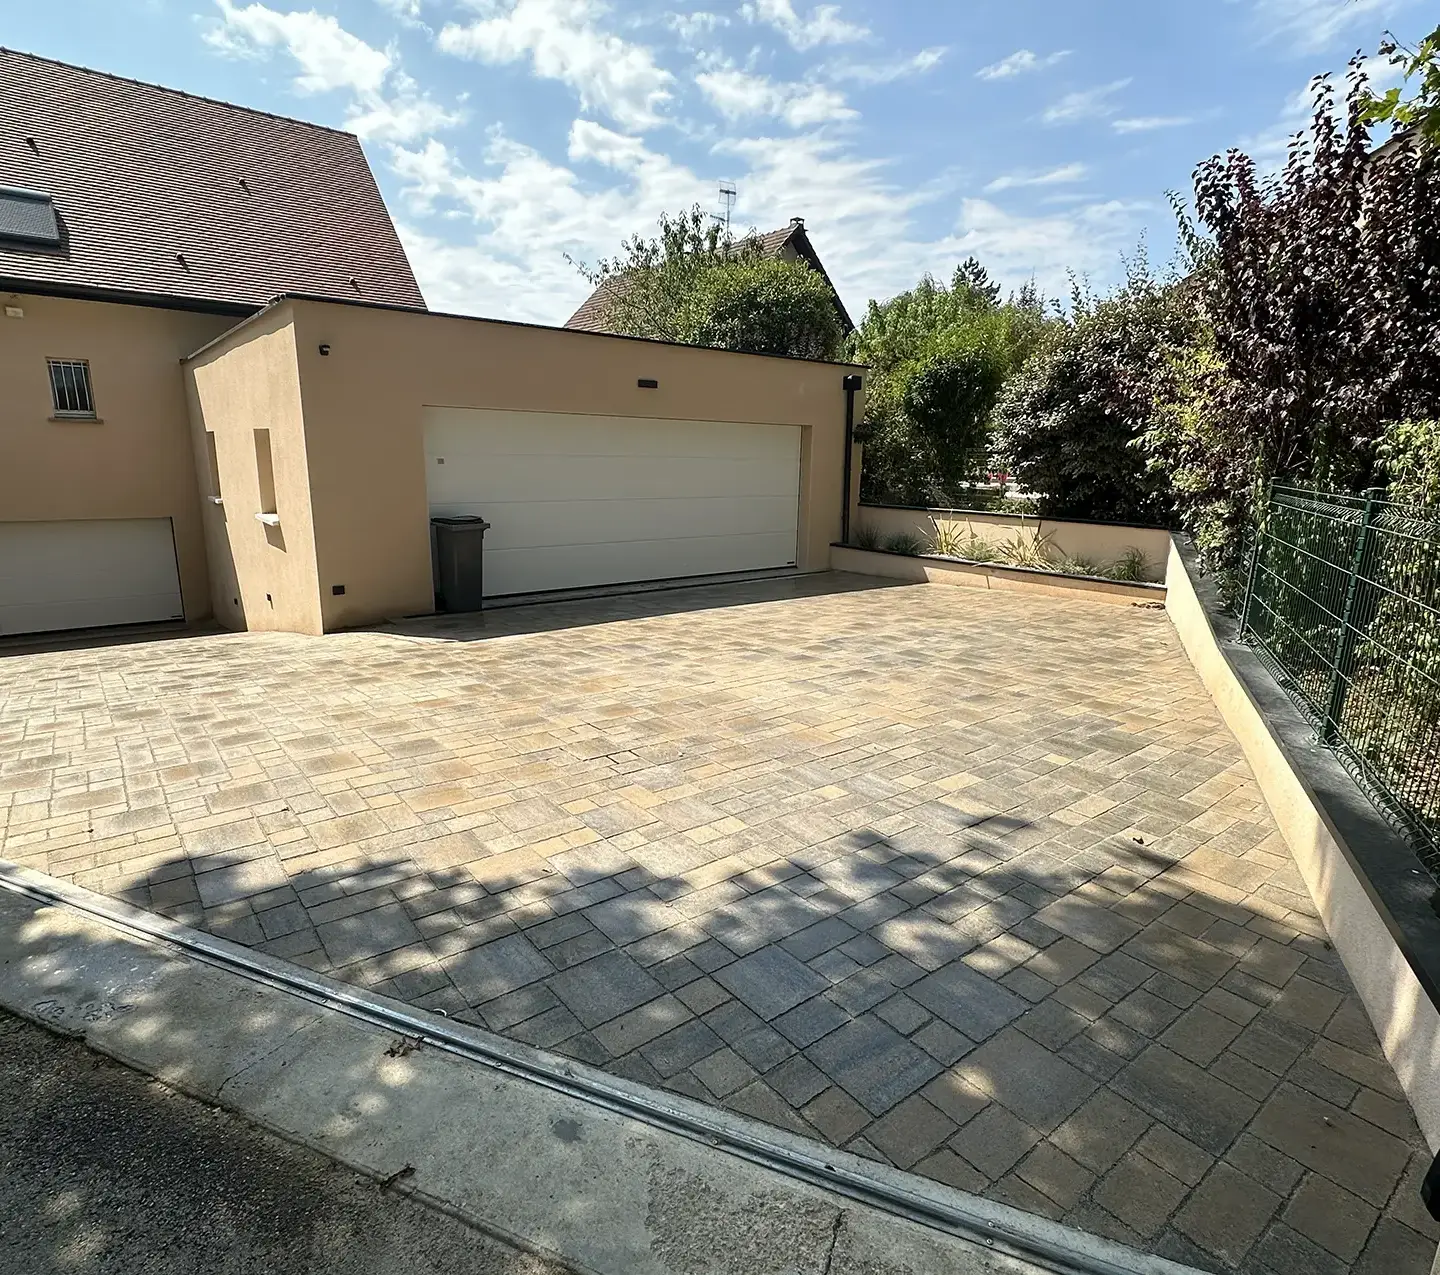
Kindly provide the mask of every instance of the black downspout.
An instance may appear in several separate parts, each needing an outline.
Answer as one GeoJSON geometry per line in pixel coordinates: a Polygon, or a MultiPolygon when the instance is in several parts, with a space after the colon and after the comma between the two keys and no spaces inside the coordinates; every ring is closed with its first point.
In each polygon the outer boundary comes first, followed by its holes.
{"type": "Polygon", "coordinates": [[[850,540],[850,524],[852,477],[852,463],[854,432],[854,414],[855,396],[862,386],[862,376],[851,374],[844,377],[842,383],[846,396],[845,431],[844,439],[842,520],[841,543],[849,545],[850,540]]]}

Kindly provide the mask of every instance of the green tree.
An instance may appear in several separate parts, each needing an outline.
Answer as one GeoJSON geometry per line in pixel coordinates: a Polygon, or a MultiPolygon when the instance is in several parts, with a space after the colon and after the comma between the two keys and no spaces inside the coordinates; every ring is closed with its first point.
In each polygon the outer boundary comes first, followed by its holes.
{"type": "Polygon", "coordinates": [[[1156,375],[1154,417],[1139,440],[1153,474],[1166,481],[1177,519],[1191,535],[1203,564],[1217,575],[1223,602],[1229,604],[1240,586],[1240,554],[1247,541],[1255,504],[1263,492],[1266,475],[1260,450],[1248,433],[1249,423],[1228,410],[1226,404],[1238,391],[1215,347],[1213,332],[1202,324],[1192,343],[1169,350],[1156,375]]]}
{"type": "Polygon", "coordinates": [[[1380,468],[1388,482],[1388,496],[1394,501],[1428,507],[1440,515],[1440,420],[1397,421],[1388,425],[1378,447],[1380,468]]]}
{"type": "Polygon", "coordinates": [[[1316,81],[1314,121],[1279,173],[1265,178],[1250,158],[1236,151],[1204,162],[1196,172],[1196,216],[1207,241],[1199,245],[1197,269],[1186,284],[1206,318],[1205,337],[1195,352],[1165,361],[1156,394],[1160,409],[1144,441],[1154,472],[1169,475],[1180,521],[1195,535],[1207,568],[1220,574],[1222,590],[1234,591],[1256,502],[1271,478],[1356,491],[1378,480],[1379,443],[1396,422],[1440,418],[1440,191],[1440,163],[1435,146],[1410,147],[1381,164],[1373,163],[1366,120],[1367,86],[1358,66],[1352,66],[1345,111],[1337,117],[1334,88],[1325,78],[1316,81]]]}
{"type": "Polygon", "coordinates": [[[604,290],[609,312],[609,330],[623,334],[746,352],[820,359],[838,358],[845,340],[831,286],[821,274],[803,263],[765,259],[755,232],[735,240],[696,206],[684,213],[659,217],[659,236],[648,239],[637,235],[623,242],[621,254],[591,266],[575,263],[592,285],[604,290]]]}
{"type": "Polygon", "coordinates": [[[700,273],[689,303],[681,309],[678,339],[686,343],[760,354],[781,354],[812,359],[836,359],[845,339],[831,286],[820,273],[799,262],[757,259],[725,262],[700,273]]]}
{"type": "Polygon", "coordinates": [[[1365,117],[1368,123],[1388,123],[1403,131],[1413,129],[1431,142],[1440,141],[1440,25],[1412,46],[1405,46],[1390,33],[1380,45],[1380,55],[1389,57],[1392,63],[1403,68],[1406,82],[1414,84],[1414,95],[1406,99],[1400,86],[1393,87],[1380,96],[1366,90],[1362,99],[1365,117]]]}
{"type": "Polygon", "coordinates": [[[1163,522],[1169,515],[1168,476],[1149,465],[1138,443],[1157,413],[1156,372],[1191,341],[1196,321],[1193,303],[1183,286],[1154,280],[1142,254],[1130,267],[1127,282],[1110,296],[1095,300],[1076,290],[1069,315],[1051,327],[1033,356],[1006,384],[994,413],[996,450],[1018,481],[1038,495],[1042,514],[1120,521],[1163,522]]]}
{"type": "Polygon", "coordinates": [[[1031,289],[1001,304],[998,287],[973,257],[958,266],[948,287],[926,275],[916,287],[885,302],[871,302],[864,320],[850,341],[852,357],[871,366],[867,394],[863,496],[869,500],[938,505],[955,502],[965,487],[983,474],[988,458],[988,427],[995,400],[1005,379],[1032,350],[1045,324],[1043,304],[1031,289]]]}

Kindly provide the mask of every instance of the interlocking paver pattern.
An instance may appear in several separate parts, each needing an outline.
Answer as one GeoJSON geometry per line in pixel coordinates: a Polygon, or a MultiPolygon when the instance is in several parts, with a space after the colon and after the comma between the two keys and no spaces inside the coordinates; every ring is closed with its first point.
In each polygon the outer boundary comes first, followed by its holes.
{"type": "Polygon", "coordinates": [[[1427,1155],[1411,1115],[1252,778],[1159,610],[827,576],[493,612],[320,638],[258,633],[12,654],[0,662],[0,854],[308,966],[533,1043],[1218,1272],[1424,1275],[1438,1235],[1415,1198],[1427,1155]]]}

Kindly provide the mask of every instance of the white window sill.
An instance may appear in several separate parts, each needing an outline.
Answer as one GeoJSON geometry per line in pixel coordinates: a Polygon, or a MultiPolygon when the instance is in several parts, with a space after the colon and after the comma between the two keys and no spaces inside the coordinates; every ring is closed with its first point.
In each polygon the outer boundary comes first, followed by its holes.
{"type": "Polygon", "coordinates": [[[268,526],[276,526],[280,525],[280,516],[276,513],[271,512],[269,513],[255,513],[256,520],[268,526]]]}
{"type": "Polygon", "coordinates": [[[105,423],[103,419],[93,414],[56,414],[47,419],[53,423],[80,423],[101,424],[105,423]]]}

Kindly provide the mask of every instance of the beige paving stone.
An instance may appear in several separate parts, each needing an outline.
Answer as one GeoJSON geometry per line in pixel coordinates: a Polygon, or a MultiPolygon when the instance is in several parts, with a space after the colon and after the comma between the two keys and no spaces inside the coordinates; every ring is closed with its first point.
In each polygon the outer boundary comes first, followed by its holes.
{"type": "Polygon", "coordinates": [[[1188,1194],[1187,1186],[1141,1154],[1133,1151],[1124,1156],[1105,1176],[1091,1194],[1094,1201],[1118,1218],[1142,1237],[1150,1238],[1162,1229],[1173,1211],[1188,1194]]]}
{"type": "Polygon", "coordinates": [[[1047,1141],[1038,1145],[1017,1167],[1016,1174],[1065,1210],[1073,1207],[1096,1180],[1096,1175],[1067,1155],[1051,1142],[1047,1141]]]}
{"type": "Polygon", "coordinates": [[[1276,1149],[1379,1207],[1384,1205],[1408,1162],[1410,1148],[1401,1140],[1308,1093],[1288,1085],[1280,1085],[1275,1098],[1260,1110],[1252,1128],[1256,1136],[1276,1149]]]}
{"type": "Polygon", "coordinates": [[[285,634],[223,635],[11,654],[0,667],[0,853],[360,984],[460,1013],[478,1004],[500,1030],[689,1094],[715,1094],[758,1116],[943,1180],[1206,1266],[1341,1259],[1284,1218],[1306,1173],[1321,1174],[1294,1208],[1339,1188],[1380,1216],[1354,1273],[1402,1275],[1428,1222],[1410,1199],[1425,1150],[1353,991],[1310,964],[1324,932],[1246,766],[1160,612],[1051,598],[811,577],[445,617],[317,639],[285,634]],[[766,949],[785,953],[785,995],[727,968],[766,949]],[[1242,1178],[1275,1193],[1233,1201],[1223,1188],[1242,1178]],[[1317,1111],[1354,1146],[1348,1169],[1317,1111]],[[869,1097],[871,1112],[835,1083],[839,1073],[869,1097]]]}
{"type": "Polygon", "coordinates": [[[1235,1265],[1243,1262],[1280,1205],[1281,1198],[1260,1183],[1222,1163],[1215,1168],[1185,1202],[1176,1217],[1177,1228],[1207,1252],[1235,1265]]]}
{"type": "Polygon", "coordinates": [[[1318,1174],[1312,1174],[1306,1179],[1285,1208],[1283,1216],[1286,1223],[1336,1256],[1350,1262],[1358,1256],[1379,1216],[1378,1210],[1318,1174]]]}

